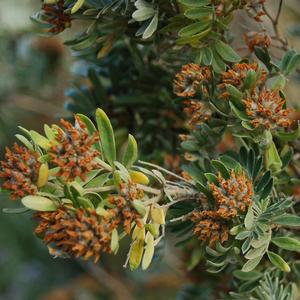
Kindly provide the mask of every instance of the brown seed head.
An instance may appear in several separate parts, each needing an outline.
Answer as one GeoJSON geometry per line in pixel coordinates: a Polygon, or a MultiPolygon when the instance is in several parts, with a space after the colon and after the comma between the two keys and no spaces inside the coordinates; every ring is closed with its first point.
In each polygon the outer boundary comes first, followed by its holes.
{"type": "Polygon", "coordinates": [[[21,198],[27,195],[32,195],[37,192],[37,188],[36,183],[38,178],[39,170],[41,163],[38,161],[39,155],[37,152],[29,151],[26,147],[20,146],[15,143],[12,149],[6,148],[5,156],[6,160],[0,162],[0,177],[3,178],[3,182],[2,187],[7,190],[12,191],[11,196],[12,199],[21,198]]]}
{"type": "Polygon", "coordinates": [[[268,129],[273,129],[279,127],[289,127],[292,123],[292,119],[288,117],[290,110],[288,109],[284,109],[285,100],[280,96],[278,92],[268,90],[264,90],[258,94],[255,93],[250,97],[243,101],[246,107],[246,113],[252,120],[251,122],[254,127],[262,126],[268,129]]]}
{"type": "Polygon", "coordinates": [[[74,127],[70,122],[61,119],[61,123],[64,128],[64,130],[60,128],[57,129],[57,135],[48,153],[50,155],[52,163],[61,168],[57,175],[63,177],[64,180],[68,181],[72,181],[78,176],[83,180],[85,179],[88,172],[96,168],[100,168],[95,159],[101,154],[93,147],[99,140],[99,135],[96,131],[92,136],[90,136],[84,123],[78,118],[76,118],[76,122],[74,127]]]}
{"type": "Polygon", "coordinates": [[[68,210],[62,207],[53,212],[38,212],[35,216],[39,223],[35,230],[35,234],[43,236],[44,241],[51,249],[55,249],[56,253],[60,252],[64,255],[68,255],[72,257],[80,258],[86,260],[92,257],[95,263],[99,260],[102,252],[109,253],[111,252],[110,244],[112,231],[118,226],[118,222],[114,222],[111,218],[101,218],[97,216],[95,211],[86,211],[82,209],[75,211],[68,210]]]}

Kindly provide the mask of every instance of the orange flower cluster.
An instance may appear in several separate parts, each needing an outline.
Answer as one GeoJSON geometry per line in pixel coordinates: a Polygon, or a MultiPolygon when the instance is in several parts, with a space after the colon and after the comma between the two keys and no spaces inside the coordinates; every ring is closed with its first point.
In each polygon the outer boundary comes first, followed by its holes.
{"type": "Polygon", "coordinates": [[[212,76],[211,71],[209,67],[200,67],[200,65],[193,63],[183,65],[181,71],[175,75],[174,92],[178,97],[194,97],[200,87],[201,83],[202,85],[202,91],[207,93],[207,89],[202,83],[204,83],[203,81],[210,81],[212,76]]]}
{"type": "Polygon", "coordinates": [[[144,192],[138,189],[134,183],[130,182],[126,184],[122,183],[120,186],[120,195],[110,195],[108,201],[117,207],[112,209],[112,213],[119,218],[121,223],[123,224],[124,230],[127,234],[130,234],[131,228],[131,223],[134,222],[140,227],[144,226],[143,225],[142,217],[137,211],[134,207],[132,201],[144,198],[144,192]]]}
{"type": "Polygon", "coordinates": [[[85,179],[88,172],[100,166],[94,160],[101,154],[93,147],[99,140],[99,135],[96,131],[92,136],[90,136],[84,123],[78,118],[76,118],[76,123],[74,127],[70,122],[64,120],[60,120],[65,130],[58,128],[57,131],[57,135],[55,139],[52,143],[51,148],[48,153],[51,158],[51,162],[61,168],[57,175],[62,177],[67,181],[72,181],[78,176],[83,180],[85,179]]]}
{"type": "Polygon", "coordinates": [[[260,47],[269,48],[269,47],[271,44],[271,39],[267,33],[265,32],[247,32],[245,33],[244,34],[244,38],[250,52],[253,52],[255,47],[260,47]]]}
{"type": "Polygon", "coordinates": [[[41,163],[38,161],[39,155],[38,153],[30,151],[25,147],[20,146],[15,143],[12,150],[6,147],[6,152],[5,156],[6,160],[0,162],[0,176],[4,181],[2,185],[3,188],[12,191],[11,196],[12,199],[21,198],[27,195],[31,195],[37,193],[37,188],[36,183],[38,178],[39,170],[41,163]]]}
{"type": "MultiPolygon", "coordinates": [[[[232,68],[227,71],[222,73],[222,77],[221,82],[218,87],[222,90],[226,90],[226,84],[230,84],[234,86],[239,89],[243,86],[244,82],[244,81],[247,76],[248,71],[251,70],[255,71],[258,75],[258,77],[256,81],[256,87],[261,85],[264,84],[267,78],[267,72],[264,70],[260,70],[258,64],[256,63],[249,64],[247,63],[235,63],[232,68]]],[[[229,95],[227,91],[224,91],[220,96],[220,98],[227,99],[229,95]]]]}
{"type": "Polygon", "coordinates": [[[252,182],[246,177],[244,173],[237,174],[232,170],[231,170],[229,179],[224,179],[219,173],[218,180],[218,185],[212,183],[209,185],[215,200],[218,208],[217,213],[224,219],[230,219],[235,217],[241,212],[245,212],[247,207],[252,203],[253,189],[252,182]]]}
{"type": "MultiPolygon", "coordinates": [[[[191,221],[195,223],[193,232],[201,241],[206,242],[211,246],[214,246],[217,241],[224,242],[228,240],[230,223],[235,218],[241,213],[245,213],[247,207],[252,204],[253,189],[252,182],[242,173],[237,174],[232,170],[231,170],[229,179],[224,179],[219,173],[218,180],[218,184],[211,183],[209,186],[215,199],[216,209],[214,210],[193,211],[191,217],[191,221]]],[[[207,202],[205,195],[200,199],[202,204],[207,202]]]]}
{"type": "Polygon", "coordinates": [[[243,101],[246,107],[246,114],[253,119],[251,122],[254,127],[264,126],[265,128],[272,129],[278,127],[289,127],[292,123],[292,119],[287,117],[290,112],[290,109],[284,109],[285,100],[280,96],[278,92],[267,90],[263,90],[257,95],[256,93],[244,100],[243,101]]]}
{"type": "Polygon", "coordinates": [[[95,263],[99,261],[101,252],[110,253],[111,233],[118,226],[118,222],[111,222],[110,218],[99,217],[94,210],[88,212],[81,209],[74,211],[60,207],[57,211],[51,212],[40,212],[36,213],[35,218],[39,221],[39,225],[36,227],[35,232],[38,235],[42,235],[44,241],[52,251],[54,253],[60,253],[60,255],[67,255],[73,257],[82,257],[85,261],[92,257],[95,263]]]}
{"type": "Polygon", "coordinates": [[[65,13],[64,10],[64,0],[59,0],[57,3],[53,4],[43,4],[42,11],[43,9],[43,15],[44,21],[52,25],[52,26],[48,31],[48,32],[57,34],[63,31],[67,28],[71,27],[71,19],[70,15],[65,13]]]}
{"type": "Polygon", "coordinates": [[[185,100],[184,102],[185,106],[184,110],[185,112],[188,116],[189,117],[188,124],[190,128],[195,129],[196,125],[201,124],[210,119],[212,114],[212,112],[207,104],[202,101],[190,100],[185,100]]]}
{"type": "Polygon", "coordinates": [[[191,221],[195,223],[193,231],[198,238],[200,240],[206,243],[211,247],[215,247],[214,246],[218,240],[221,244],[228,240],[229,234],[229,228],[227,222],[223,220],[218,216],[216,212],[210,211],[205,211],[201,212],[193,211],[191,217],[191,221]]]}

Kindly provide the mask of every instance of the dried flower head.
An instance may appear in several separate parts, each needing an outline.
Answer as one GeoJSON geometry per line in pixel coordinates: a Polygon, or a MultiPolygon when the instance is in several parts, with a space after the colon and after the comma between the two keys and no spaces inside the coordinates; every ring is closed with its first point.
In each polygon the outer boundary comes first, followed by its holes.
{"type": "Polygon", "coordinates": [[[271,39],[267,33],[265,32],[247,32],[245,33],[244,34],[244,38],[250,52],[253,52],[255,47],[262,47],[269,48],[269,47],[271,44],[271,39]]]}
{"type": "Polygon", "coordinates": [[[235,174],[234,170],[231,170],[229,179],[224,179],[220,174],[218,177],[218,185],[213,183],[209,185],[215,200],[215,210],[208,210],[208,204],[207,197],[202,194],[200,198],[201,210],[197,209],[192,212],[190,218],[193,223],[195,223],[193,231],[196,236],[201,240],[209,244],[209,246],[214,246],[217,241],[222,243],[228,240],[229,233],[229,229],[232,224],[232,220],[241,213],[245,213],[246,209],[252,202],[253,191],[252,182],[246,177],[244,173],[235,174]]]}
{"type": "Polygon", "coordinates": [[[215,247],[214,246],[218,240],[221,244],[228,240],[229,234],[229,229],[228,225],[225,220],[222,220],[218,215],[213,212],[207,214],[207,212],[201,212],[193,211],[191,217],[191,221],[195,223],[194,227],[193,232],[198,238],[200,240],[206,243],[211,247],[215,247]]]}
{"type": "Polygon", "coordinates": [[[120,223],[123,223],[124,231],[128,234],[130,234],[132,221],[134,222],[140,227],[144,226],[143,225],[142,217],[133,205],[133,201],[141,199],[144,197],[144,192],[136,187],[136,184],[130,181],[127,183],[122,183],[120,186],[120,195],[110,195],[108,199],[110,203],[116,206],[113,210],[115,215],[120,219],[120,223]]]}
{"type": "Polygon", "coordinates": [[[240,212],[245,212],[247,207],[252,203],[253,190],[253,186],[252,181],[245,176],[245,173],[238,173],[236,174],[234,170],[231,170],[229,179],[224,179],[219,173],[218,180],[218,185],[212,182],[209,186],[216,201],[218,215],[225,219],[235,218],[240,212]]]}
{"type": "Polygon", "coordinates": [[[290,110],[284,108],[285,100],[280,96],[279,92],[267,90],[264,90],[257,95],[256,93],[244,100],[243,101],[246,107],[246,113],[252,120],[251,122],[254,127],[264,126],[264,127],[269,129],[279,127],[288,127],[292,124],[292,120],[288,116],[290,110]]]}
{"type": "Polygon", "coordinates": [[[192,100],[185,100],[184,102],[185,106],[184,110],[186,114],[187,114],[189,118],[188,120],[188,124],[193,130],[196,126],[197,125],[202,124],[211,118],[212,112],[208,104],[202,101],[192,100]]]}
{"type": "Polygon", "coordinates": [[[99,140],[99,136],[97,132],[90,136],[85,125],[80,119],[76,117],[75,127],[69,122],[61,119],[61,123],[64,128],[65,129],[57,128],[57,134],[55,140],[52,141],[51,148],[48,153],[50,155],[52,163],[60,168],[60,169],[57,175],[62,177],[67,181],[72,181],[78,176],[84,180],[88,172],[100,166],[94,160],[101,154],[93,147],[99,140]]]}
{"type": "MultiPolygon", "coordinates": [[[[202,81],[206,80],[210,80],[211,76],[211,72],[209,67],[200,67],[200,65],[194,63],[190,63],[183,66],[180,72],[176,74],[174,86],[174,92],[177,96],[182,97],[194,97],[202,81]]],[[[203,86],[202,91],[207,93],[207,90],[205,86],[203,86]]]]}
{"type": "Polygon", "coordinates": [[[3,178],[3,182],[2,187],[7,190],[12,191],[11,196],[12,199],[20,198],[25,196],[34,194],[37,192],[37,188],[36,183],[38,179],[39,171],[41,164],[38,160],[39,156],[38,152],[29,151],[26,147],[20,146],[15,143],[12,149],[6,148],[6,152],[5,156],[6,160],[0,162],[0,177],[3,178]]]}
{"type": "Polygon", "coordinates": [[[43,11],[43,15],[42,16],[44,21],[52,25],[52,26],[48,31],[48,32],[57,34],[63,31],[67,28],[71,27],[71,17],[70,15],[65,13],[64,8],[64,0],[60,0],[56,3],[52,4],[43,4],[42,11],[43,11]]]}
{"type": "Polygon", "coordinates": [[[241,88],[243,84],[249,70],[253,70],[259,74],[257,79],[256,82],[256,86],[258,86],[265,83],[267,76],[266,70],[260,69],[257,63],[247,64],[249,63],[238,63],[233,65],[233,67],[225,72],[222,73],[221,85],[220,83],[219,88],[224,89],[226,84],[230,84],[234,86],[239,89],[240,88],[241,88]]]}
{"type": "Polygon", "coordinates": [[[81,209],[74,211],[64,208],[60,208],[56,211],[52,212],[38,212],[35,216],[39,223],[35,230],[35,233],[42,236],[44,241],[52,250],[55,249],[55,253],[59,253],[73,257],[79,258],[80,257],[86,260],[92,257],[95,263],[99,260],[102,252],[109,253],[111,252],[110,244],[112,231],[118,226],[118,222],[111,222],[110,218],[98,217],[95,211],[90,211],[88,212],[81,209]]]}

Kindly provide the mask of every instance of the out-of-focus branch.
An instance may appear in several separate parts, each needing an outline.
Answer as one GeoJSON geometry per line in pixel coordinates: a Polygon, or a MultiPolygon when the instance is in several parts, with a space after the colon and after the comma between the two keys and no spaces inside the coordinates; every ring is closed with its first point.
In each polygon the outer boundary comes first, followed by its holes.
{"type": "Polygon", "coordinates": [[[110,274],[105,270],[99,266],[90,262],[85,262],[78,260],[77,260],[80,266],[89,274],[97,280],[100,284],[104,286],[108,289],[114,294],[114,298],[112,299],[121,300],[136,300],[134,297],[126,284],[110,274]]]}

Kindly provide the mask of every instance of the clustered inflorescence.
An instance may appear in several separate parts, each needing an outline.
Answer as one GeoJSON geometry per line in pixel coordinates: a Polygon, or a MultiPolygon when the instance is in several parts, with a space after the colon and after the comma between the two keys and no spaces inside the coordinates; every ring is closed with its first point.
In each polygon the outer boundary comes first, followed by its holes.
{"type": "Polygon", "coordinates": [[[5,156],[6,160],[0,163],[1,170],[0,171],[0,177],[3,178],[3,182],[2,187],[7,190],[11,190],[11,197],[14,199],[37,193],[37,182],[40,168],[41,164],[38,159],[39,159],[39,154],[15,143],[11,151],[7,146],[5,156]]]}
{"type": "Polygon", "coordinates": [[[210,183],[209,185],[213,198],[215,201],[215,209],[211,210],[207,208],[207,197],[203,194],[200,200],[201,210],[196,210],[192,212],[191,219],[194,224],[194,232],[200,240],[212,246],[218,241],[222,243],[228,240],[230,227],[234,219],[245,213],[248,207],[252,204],[253,188],[252,182],[242,171],[242,173],[231,170],[229,179],[226,179],[219,174],[218,177],[218,184],[210,183]]]}
{"type": "MultiPolygon", "coordinates": [[[[244,111],[250,122],[254,128],[263,127],[261,128],[272,129],[279,127],[288,128],[292,123],[289,117],[290,110],[285,108],[286,99],[283,99],[278,90],[269,90],[266,86],[267,76],[267,72],[256,63],[245,63],[237,63],[220,75],[217,86],[219,87],[215,93],[217,99],[228,101],[231,96],[227,87],[230,86],[236,88],[237,92],[241,93],[241,101],[244,105],[244,111]],[[250,85],[249,75],[250,71],[253,77],[250,85]]],[[[183,65],[182,69],[176,76],[174,84],[174,91],[177,96],[189,98],[196,97],[193,99],[188,99],[184,100],[184,110],[189,118],[187,123],[191,129],[195,129],[197,125],[201,124],[210,120],[213,114],[214,109],[209,103],[208,99],[209,87],[209,83],[211,79],[211,70],[207,67],[201,67],[196,64],[183,65]]]]}
{"type": "Polygon", "coordinates": [[[93,147],[99,140],[99,134],[96,132],[90,136],[84,123],[77,117],[75,127],[69,122],[61,119],[61,123],[65,130],[57,127],[57,133],[55,137],[51,142],[51,146],[48,153],[51,158],[51,162],[60,169],[57,175],[63,177],[67,181],[72,181],[78,176],[84,180],[88,172],[94,169],[99,168],[99,164],[94,159],[99,156],[100,152],[93,147]]]}

